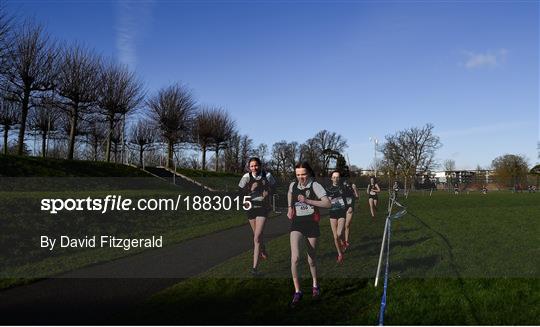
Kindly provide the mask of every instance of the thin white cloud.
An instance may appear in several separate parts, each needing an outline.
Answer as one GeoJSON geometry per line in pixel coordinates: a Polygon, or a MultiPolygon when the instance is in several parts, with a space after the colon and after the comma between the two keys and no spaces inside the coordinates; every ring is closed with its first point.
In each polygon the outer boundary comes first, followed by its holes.
{"type": "Polygon", "coordinates": [[[476,126],[468,127],[463,129],[449,130],[436,133],[437,136],[444,137],[468,136],[475,135],[483,135],[493,133],[508,131],[513,131],[519,129],[532,127],[534,124],[530,122],[526,122],[514,122],[500,123],[488,125],[476,126]]]}
{"type": "Polygon", "coordinates": [[[137,63],[137,43],[142,39],[150,24],[152,19],[152,9],[153,1],[119,1],[117,7],[117,13],[116,36],[116,45],[118,53],[118,58],[120,62],[127,65],[134,70],[137,63]]]}
{"type": "Polygon", "coordinates": [[[466,56],[466,61],[460,64],[469,69],[475,69],[489,67],[496,67],[500,65],[505,62],[508,50],[504,49],[500,49],[494,52],[488,51],[484,53],[480,53],[469,51],[465,51],[461,52],[466,56]]]}

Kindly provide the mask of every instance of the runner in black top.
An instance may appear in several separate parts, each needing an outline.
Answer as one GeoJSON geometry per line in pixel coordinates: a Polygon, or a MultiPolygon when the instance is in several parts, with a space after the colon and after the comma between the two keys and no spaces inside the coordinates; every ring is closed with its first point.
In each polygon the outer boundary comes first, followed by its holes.
{"type": "Polygon", "coordinates": [[[344,259],[343,253],[345,249],[345,237],[344,233],[346,210],[345,190],[343,184],[340,179],[340,171],[334,171],[331,175],[331,184],[326,189],[327,195],[331,202],[331,207],[329,210],[330,225],[333,233],[334,242],[337,252],[337,263],[342,263],[344,259]]]}
{"type": "Polygon", "coordinates": [[[253,240],[254,246],[252,274],[255,276],[258,275],[258,261],[259,257],[267,259],[268,255],[266,251],[263,239],[263,232],[266,219],[270,210],[270,204],[269,200],[274,186],[275,186],[275,181],[271,174],[261,170],[261,162],[259,158],[253,157],[248,162],[250,172],[245,174],[239,182],[239,187],[242,194],[250,196],[252,208],[246,212],[254,236],[253,240]]]}
{"type": "Polygon", "coordinates": [[[369,198],[368,200],[370,208],[371,215],[374,219],[376,210],[377,210],[378,194],[380,191],[380,189],[376,181],[375,177],[371,177],[370,179],[370,183],[367,188],[367,193],[369,198]]]}
{"type": "Polygon", "coordinates": [[[349,241],[350,232],[350,228],[354,212],[355,203],[359,196],[356,185],[354,183],[350,183],[346,179],[343,184],[345,192],[345,204],[347,209],[346,213],[345,226],[345,236],[344,251],[350,246],[349,241]]]}
{"type": "Polygon", "coordinates": [[[319,207],[330,208],[331,204],[322,185],[315,181],[313,170],[307,162],[302,162],[295,165],[295,172],[297,181],[290,184],[288,195],[288,211],[287,215],[291,222],[290,235],[291,257],[291,270],[295,291],[290,307],[296,306],[301,299],[303,294],[301,290],[299,276],[297,266],[300,259],[300,249],[302,241],[305,242],[308,258],[309,267],[312,277],[312,296],[317,299],[320,295],[320,290],[317,279],[316,254],[317,241],[320,234],[319,227],[319,222],[320,218],[319,207]]]}

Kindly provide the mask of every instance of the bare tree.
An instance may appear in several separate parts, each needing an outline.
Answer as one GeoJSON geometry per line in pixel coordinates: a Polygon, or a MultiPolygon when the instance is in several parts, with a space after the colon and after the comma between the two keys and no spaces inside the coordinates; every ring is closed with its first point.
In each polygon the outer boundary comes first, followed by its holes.
{"type": "Polygon", "coordinates": [[[45,158],[47,154],[47,140],[51,132],[57,131],[57,121],[60,117],[60,113],[55,105],[54,100],[50,97],[46,97],[40,99],[37,104],[33,105],[33,109],[30,115],[30,129],[31,129],[39,133],[41,136],[42,141],[41,152],[42,157],[45,158]]]}
{"type": "Polygon", "coordinates": [[[41,26],[31,23],[25,23],[20,30],[15,31],[14,36],[14,45],[9,49],[8,56],[8,71],[6,74],[7,86],[11,92],[21,104],[21,123],[18,140],[17,154],[22,156],[23,152],[27,118],[30,106],[31,100],[35,93],[53,89],[53,82],[55,78],[57,53],[54,43],[50,39],[41,26]]]}
{"type": "Polygon", "coordinates": [[[144,120],[140,119],[132,128],[130,138],[130,143],[136,146],[139,154],[139,166],[144,168],[144,162],[143,160],[144,152],[152,147],[157,140],[157,136],[155,132],[155,129],[149,121],[144,120]]]}
{"type": "Polygon", "coordinates": [[[87,113],[90,108],[95,108],[94,105],[98,98],[97,86],[100,66],[100,58],[93,52],[77,44],[63,48],[59,62],[59,66],[56,90],[59,96],[59,100],[66,109],[70,121],[69,141],[67,159],[73,159],[73,155],[76,137],[77,125],[81,115],[87,113]]]}
{"type": "Polygon", "coordinates": [[[87,124],[85,136],[86,136],[86,141],[89,145],[92,150],[91,156],[92,160],[96,161],[98,160],[99,148],[103,144],[106,139],[107,135],[107,128],[105,120],[100,117],[96,115],[87,117],[88,124],[87,124]]]}
{"type": "Polygon", "coordinates": [[[148,100],[147,104],[151,111],[151,118],[159,128],[162,138],[167,142],[168,150],[168,154],[167,167],[172,167],[173,163],[173,156],[175,144],[189,140],[191,130],[190,130],[195,110],[195,101],[190,91],[184,86],[177,84],[159,90],[157,94],[148,100]]]}
{"type": "Polygon", "coordinates": [[[6,154],[8,153],[8,139],[9,131],[15,126],[19,123],[20,114],[20,110],[18,107],[18,103],[9,100],[3,97],[0,97],[0,125],[3,130],[3,153],[6,154]]]}
{"type": "MultiPolygon", "coordinates": [[[[110,163],[111,144],[115,125],[129,114],[133,113],[136,108],[143,102],[145,96],[142,83],[137,78],[133,72],[129,71],[127,67],[110,61],[107,65],[102,68],[101,75],[99,82],[99,106],[108,123],[106,154],[106,161],[110,163]]],[[[123,138],[123,129],[121,137],[123,138]]]]}
{"type": "Polygon", "coordinates": [[[222,162],[225,171],[232,172],[236,172],[241,170],[239,160],[241,149],[241,135],[235,131],[230,137],[228,141],[227,147],[224,149],[223,154],[222,162]]]}
{"type": "Polygon", "coordinates": [[[12,36],[13,28],[13,17],[8,14],[4,4],[0,4],[0,78],[8,72],[8,61],[10,49],[13,44],[12,36]]]}
{"type": "Polygon", "coordinates": [[[316,143],[318,148],[321,150],[320,157],[320,165],[324,173],[327,173],[330,160],[334,155],[335,153],[339,153],[343,152],[346,147],[347,149],[347,143],[345,139],[340,135],[334,132],[330,132],[326,130],[322,130],[315,135],[313,139],[316,143]]]}
{"type": "Polygon", "coordinates": [[[225,148],[223,158],[225,171],[232,172],[243,172],[244,168],[247,164],[247,160],[248,160],[253,151],[252,145],[253,141],[249,136],[245,135],[240,135],[237,133],[233,133],[233,136],[230,137],[227,148],[225,148]]]}
{"type": "Polygon", "coordinates": [[[110,150],[114,155],[114,163],[118,163],[119,159],[118,156],[118,152],[122,150],[119,148],[121,148],[123,136],[123,132],[121,128],[120,129],[118,125],[122,124],[119,120],[115,126],[114,125],[113,131],[110,135],[110,143],[111,145],[110,150]]]}
{"type": "Polygon", "coordinates": [[[447,171],[454,171],[456,169],[456,165],[454,160],[452,159],[448,159],[443,162],[443,166],[446,172],[447,171]]]}
{"type": "Polygon", "coordinates": [[[382,152],[384,156],[384,161],[393,168],[395,172],[400,172],[403,176],[406,184],[408,178],[412,178],[418,173],[423,174],[436,167],[435,156],[436,150],[440,148],[441,144],[438,137],[433,134],[434,125],[430,124],[426,124],[423,128],[412,128],[397,132],[395,135],[388,135],[385,137],[386,141],[382,148],[382,152]]]}
{"type": "Polygon", "coordinates": [[[298,161],[308,161],[313,169],[315,173],[321,172],[322,168],[321,163],[321,159],[322,149],[316,139],[310,138],[304,143],[300,146],[300,157],[298,161]]]}
{"type": "Polygon", "coordinates": [[[193,139],[201,150],[202,154],[201,166],[203,170],[206,170],[206,151],[211,145],[215,143],[216,133],[220,130],[216,127],[222,122],[224,116],[226,116],[226,112],[220,107],[203,107],[198,113],[195,118],[193,129],[193,139]]]}
{"type": "Polygon", "coordinates": [[[285,177],[293,171],[298,150],[298,142],[292,142],[288,143],[287,141],[283,140],[282,141],[274,143],[272,150],[272,164],[273,168],[277,173],[283,177],[285,177]]]}
{"type": "Polygon", "coordinates": [[[266,144],[262,143],[258,145],[256,149],[253,150],[253,155],[259,158],[262,162],[266,162],[266,158],[268,154],[268,147],[266,144]]]}
{"type": "Polygon", "coordinates": [[[242,172],[247,165],[247,162],[252,154],[253,154],[253,141],[248,135],[244,135],[241,137],[240,148],[240,158],[239,156],[240,170],[237,172],[242,172]]]}
{"type": "Polygon", "coordinates": [[[231,138],[235,133],[235,123],[226,111],[221,111],[215,116],[214,123],[214,133],[212,142],[209,147],[215,151],[215,170],[218,171],[219,165],[219,151],[226,148],[231,138]]]}

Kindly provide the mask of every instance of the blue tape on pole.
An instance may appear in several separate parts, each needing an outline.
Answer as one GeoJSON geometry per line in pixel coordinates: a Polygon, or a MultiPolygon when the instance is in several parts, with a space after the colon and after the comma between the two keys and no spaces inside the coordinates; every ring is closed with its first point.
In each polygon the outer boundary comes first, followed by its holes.
{"type": "Polygon", "coordinates": [[[382,326],[384,325],[384,315],[386,307],[387,299],[388,274],[389,272],[389,252],[390,248],[391,226],[391,219],[389,219],[387,234],[388,235],[387,242],[387,250],[385,273],[384,280],[383,295],[381,301],[379,316],[379,325],[382,326]]]}
{"type": "Polygon", "coordinates": [[[389,259],[390,247],[391,229],[391,225],[392,219],[398,219],[404,216],[407,213],[406,208],[396,202],[394,202],[404,209],[388,217],[387,234],[388,235],[387,240],[387,253],[386,257],[384,282],[383,293],[381,301],[379,316],[379,325],[382,326],[384,325],[384,317],[387,301],[387,292],[389,269],[389,259]]]}

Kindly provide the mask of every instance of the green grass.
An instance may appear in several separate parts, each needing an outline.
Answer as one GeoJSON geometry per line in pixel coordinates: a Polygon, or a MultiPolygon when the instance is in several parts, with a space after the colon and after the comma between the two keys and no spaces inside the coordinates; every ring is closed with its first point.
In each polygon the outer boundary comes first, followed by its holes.
{"type": "MultiPolygon", "coordinates": [[[[393,222],[386,324],[448,325],[460,324],[471,325],[536,325],[540,324],[540,287],[538,259],[540,222],[535,218],[540,210],[540,202],[537,194],[492,193],[485,196],[474,194],[455,196],[445,193],[436,193],[431,197],[414,194],[405,201],[410,214],[393,222]]],[[[275,324],[377,324],[382,287],[374,288],[373,283],[384,222],[384,209],[375,222],[368,217],[365,199],[361,199],[361,211],[356,213],[351,238],[352,247],[346,254],[345,265],[335,265],[335,255],[327,219],[322,221],[319,254],[319,267],[323,297],[320,302],[312,302],[308,293],[299,309],[292,310],[286,307],[292,293],[290,274],[288,235],[266,244],[271,258],[262,264],[260,269],[265,275],[257,280],[249,277],[251,253],[245,253],[226,262],[195,278],[187,280],[157,294],[138,310],[136,317],[142,322],[154,323],[275,324]],[[199,307],[211,308],[201,317],[199,307]]],[[[309,277],[307,265],[303,263],[302,276],[309,277]]],[[[304,279],[304,290],[309,291],[310,279],[304,279]]],[[[381,200],[383,209],[385,202],[384,196],[381,200]]]]}
{"type": "Polygon", "coordinates": [[[183,168],[177,168],[177,171],[182,174],[213,189],[220,191],[236,191],[239,182],[242,174],[208,171],[199,170],[183,168]]]}
{"type": "Polygon", "coordinates": [[[149,177],[150,175],[136,168],[120,164],[101,162],[77,160],[69,160],[24,156],[0,155],[0,176],[9,177],[67,177],[71,176],[84,177],[149,177]]]}
{"type": "Polygon", "coordinates": [[[177,171],[182,174],[188,177],[234,177],[240,179],[242,175],[242,174],[233,173],[227,172],[217,172],[213,171],[203,170],[184,168],[177,168],[177,171]]]}

